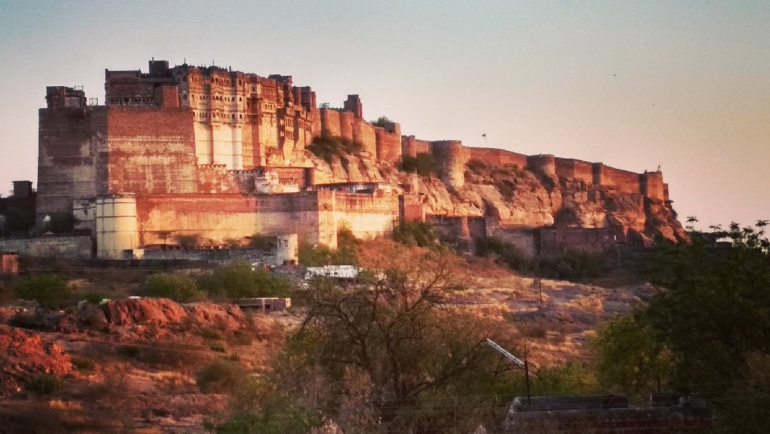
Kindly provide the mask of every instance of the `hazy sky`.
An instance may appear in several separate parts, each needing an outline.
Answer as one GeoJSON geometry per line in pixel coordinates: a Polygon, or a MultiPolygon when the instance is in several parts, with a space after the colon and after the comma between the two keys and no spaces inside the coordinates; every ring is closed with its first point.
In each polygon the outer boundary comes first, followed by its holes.
{"type": "Polygon", "coordinates": [[[212,64],[260,74],[280,73],[293,76],[296,85],[311,85],[321,101],[340,106],[347,94],[360,93],[367,120],[385,115],[401,123],[403,133],[426,139],[461,139],[467,146],[485,145],[530,154],[546,153],[598,162],[633,171],[655,170],[660,164],[680,218],[695,214],[703,226],[770,219],[770,174],[770,1],[758,1],[483,1],[356,0],[258,1],[0,1],[0,81],[3,85],[0,113],[0,192],[11,190],[11,180],[36,179],[38,109],[45,106],[45,85],[84,85],[86,94],[104,100],[104,69],[146,69],[150,57],[175,63],[212,64]]]}

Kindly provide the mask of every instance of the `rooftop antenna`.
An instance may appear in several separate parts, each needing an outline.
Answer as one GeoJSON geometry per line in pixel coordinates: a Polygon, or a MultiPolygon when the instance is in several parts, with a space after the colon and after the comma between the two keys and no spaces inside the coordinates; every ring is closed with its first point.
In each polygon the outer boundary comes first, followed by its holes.
{"type": "Polygon", "coordinates": [[[530,389],[529,372],[527,358],[525,354],[524,361],[522,361],[499,345],[490,339],[486,338],[486,343],[501,354],[506,358],[510,360],[516,366],[525,370],[525,374],[527,393],[528,405],[531,405],[531,396],[530,389]]]}

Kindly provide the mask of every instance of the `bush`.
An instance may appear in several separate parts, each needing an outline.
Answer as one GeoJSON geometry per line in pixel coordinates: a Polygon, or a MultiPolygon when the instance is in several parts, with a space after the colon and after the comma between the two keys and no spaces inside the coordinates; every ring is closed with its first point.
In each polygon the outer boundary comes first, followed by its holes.
{"type": "Polygon", "coordinates": [[[431,228],[430,224],[417,221],[402,221],[394,230],[392,236],[395,241],[407,245],[425,247],[429,247],[435,245],[437,240],[431,228]]]}
{"type": "Polygon", "coordinates": [[[97,304],[101,303],[102,300],[106,298],[104,294],[92,292],[88,292],[85,296],[86,301],[91,304],[97,304]]]}
{"type": "Polygon", "coordinates": [[[79,371],[84,372],[91,372],[95,370],[95,362],[91,359],[87,357],[81,356],[71,356],[71,362],[79,371]]]}
{"type": "Polygon", "coordinates": [[[529,273],[533,271],[533,264],[531,260],[513,244],[505,241],[497,237],[489,237],[485,238],[480,238],[476,239],[476,255],[486,257],[492,255],[496,255],[499,261],[506,264],[512,269],[522,273],[529,273]]]}
{"type": "Polygon", "coordinates": [[[384,116],[381,116],[377,119],[371,122],[372,125],[375,126],[384,128],[389,124],[394,122],[388,118],[389,117],[382,115],[384,116]]]}
{"type": "Polygon", "coordinates": [[[249,247],[255,249],[259,250],[268,251],[274,249],[277,244],[277,237],[273,236],[263,236],[259,234],[255,234],[249,241],[249,247]]]}
{"type": "Polygon", "coordinates": [[[218,360],[206,366],[197,373],[196,380],[201,392],[206,393],[226,393],[231,391],[246,379],[247,375],[246,369],[239,363],[233,361],[223,360],[218,360]]]}
{"type": "Polygon", "coordinates": [[[440,169],[433,155],[428,153],[418,153],[415,158],[407,155],[402,155],[402,161],[400,165],[400,169],[408,173],[416,173],[425,177],[436,176],[440,176],[440,169]]]}
{"type": "Polygon", "coordinates": [[[27,300],[35,300],[43,307],[50,309],[59,308],[71,296],[71,289],[61,277],[51,274],[43,274],[31,276],[18,282],[15,288],[16,293],[18,297],[27,300]]]}
{"type": "Polygon", "coordinates": [[[253,270],[249,264],[244,262],[239,262],[234,264],[217,268],[212,273],[201,276],[198,281],[199,287],[211,295],[223,295],[232,300],[257,297],[288,297],[293,293],[294,285],[287,279],[262,269],[253,270]]]}
{"type": "Polygon", "coordinates": [[[344,138],[329,135],[325,133],[320,136],[316,137],[311,144],[306,149],[329,164],[333,162],[334,157],[340,158],[345,166],[347,162],[344,154],[355,155],[359,154],[363,147],[360,143],[354,142],[344,138]]]}
{"type": "Polygon", "coordinates": [[[360,243],[350,230],[343,227],[337,232],[338,240],[338,247],[336,251],[332,250],[325,246],[315,246],[305,243],[300,244],[298,254],[299,263],[306,266],[345,265],[354,265],[358,264],[358,259],[356,251],[356,246],[360,243]]]}
{"type": "Polygon", "coordinates": [[[130,345],[117,346],[116,350],[117,354],[129,358],[137,358],[142,350],[139,347],[130,345]]]}
{"type": "Polygon", "coordinates": [[[58,377],[52,374],[39,374],[24,384],[25,389],[38,395],[49,395],[58,392],[63,386],[63,381],[58,377]]]}
{"type": "Polygon", "coordinates": [[[185,302],[193,299],[200,294],[196,282],[192,278],[185,276],[173,274],[155,274],[148,277],[144,287],[145,294],[150,297],[164,298],[168,298],[178,302],[185,302]]]}

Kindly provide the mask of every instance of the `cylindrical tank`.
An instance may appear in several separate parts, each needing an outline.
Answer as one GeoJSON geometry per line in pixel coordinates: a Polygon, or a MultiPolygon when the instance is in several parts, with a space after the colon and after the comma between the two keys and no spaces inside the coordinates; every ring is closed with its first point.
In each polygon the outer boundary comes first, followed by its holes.
{"type": "Polygon", "coordinates": [[[442,172],[442,179],[447,186],[457,189],[464,187],[464,176],[466,160],[466,151],[461,141],[438,141],[432,142],[432,153],[442,172]]]}
{"type": "Polygon", "coordinates": [[[104,194],[96,197],[96,233],[97,257],[103,259],[126,259],[126,250],[133,250],[139,248],[136,200],[133,194],[104,194]]]}
{"type": "Polygon", "coordinates": [[[296,264],[298,261],[298,237],[296,233],[292,234],[278,235],[277,238],[276,249],[277,263],[282,264],[291,263],[296,264]]]}

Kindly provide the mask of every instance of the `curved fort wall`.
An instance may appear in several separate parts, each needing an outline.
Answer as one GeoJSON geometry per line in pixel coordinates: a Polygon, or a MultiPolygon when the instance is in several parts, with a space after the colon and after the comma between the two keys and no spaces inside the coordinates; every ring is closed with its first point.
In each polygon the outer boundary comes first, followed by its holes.
{"type": "Polygon", "coordinates": [[[432,152],[437,162],[442,173],[442,179],[450,188],[460,188],[464,186],[464,179],[465,165],[468,159],[468,154],[460,141],[452,140],[446,140],[442,141],[432,141],[432,152]]]}

